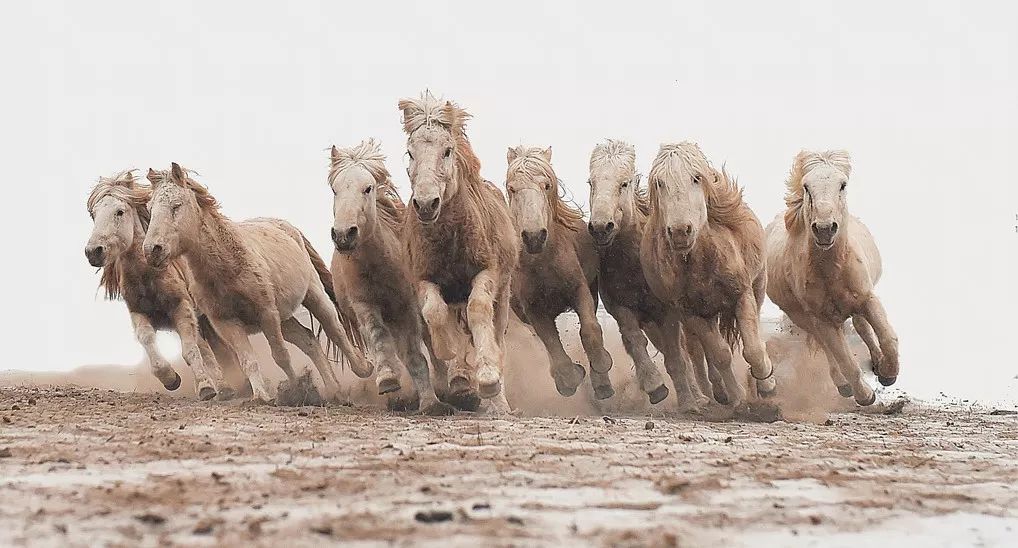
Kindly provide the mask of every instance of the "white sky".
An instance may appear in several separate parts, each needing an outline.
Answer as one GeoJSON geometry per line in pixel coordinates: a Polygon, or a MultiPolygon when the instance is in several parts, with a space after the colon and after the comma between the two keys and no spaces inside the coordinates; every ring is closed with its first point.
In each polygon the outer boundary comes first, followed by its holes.
{"type": "Polygon", "coordinates": [[[738,5],[611,2],[425,2],[398,8],[394,2],[293,2],[272,12],[250,3],[179,2],[40,2],[9,3],[0,26],[0,59],[3,69],[0,133],[7,191],[2,218],[7,285],[3,323],[6,357],[0,368],[69,369],[87,363],[136,363],[141,356],[123,303],[106,303],[96,291],[98,276],[82,256],[91,225],[83,202],[96,177],[128,167],[164,167],[174,160],[197,170],[231,217],[278,216],[300,226],[323,254],[328,255],[331,195],[325,184],[328,145],[348,146],[372,135],[382,141],[396,179],[407,198],[397,100],[428,88],[462,103],[475,117],[469,132],[487,178],[502,182],[508,144],[553,145],[555,168],[580,203],[587,202],[586,163],[593,144],[606,137],[622,137],[635,143],[644,173],[660,142],[694,139],[715,163],[725,162],[746,188],[746,198],[765,224],[781,209],[784,175],[799,148],[847,148],[855,158],[849,207],[872,228],[885,259],[885,276],[878,289],[902,342],[902,387],[967,395],[1013,387],[1018,365],[1011,348],[1018,331],[1017,186],[1012,172],[1018,136],[1015,10],[1010,6],[959,2],[743,3],[738,5]]]}

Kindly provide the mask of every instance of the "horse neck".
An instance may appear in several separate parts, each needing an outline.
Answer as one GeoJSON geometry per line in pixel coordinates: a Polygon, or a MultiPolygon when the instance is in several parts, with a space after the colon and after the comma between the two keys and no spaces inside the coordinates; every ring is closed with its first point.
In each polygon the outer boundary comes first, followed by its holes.
{"type": "Polygon", "coordinates": [[[198,241],[193,243],[187,251],[188,264],[194,276],[203,280],[230,279],[240,253],[243,248],[240,236],[234,224],[228,219],[202,212],[200,224],[198,241]]]}

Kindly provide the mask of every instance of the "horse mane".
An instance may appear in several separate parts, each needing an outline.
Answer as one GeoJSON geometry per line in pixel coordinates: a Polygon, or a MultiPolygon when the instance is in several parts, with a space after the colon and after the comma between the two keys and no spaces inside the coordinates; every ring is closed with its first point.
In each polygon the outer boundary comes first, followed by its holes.
{"type": "MultiPolygon", "coordinates": [[[[128,204],[133,208],[141,223],[143,230],[147,230],[150,220],[150,213],[146,206],[151,194],[151,188],[146,185],[139,184],[134,174],[136,170],[131,169],[119,172],[109,177],[100,177],[91,192],[86,202],[87,211],[94,219],[94,209],[98,202],[107,196],[111,196],[128,204]]],[[[118,258],[102,268],[100,286],[104,289],[107,300],[117,300],[121,295],[121,271],[118,258]]]]}
{"type": "Polygon", "coordinates": [[[849,153],[843,150],[831,150],[820,152],[802,150],[796,155],[786,183],[786,188],[784,222],[787,230],[791,231],[803,226],[802,219],[802,210],[804,202],[804,192],[803,177],[813,169],[822,165],[827,165],[842,172],[849,177],[851,172],[851,159],[849,153]]]}
{"type": "Polygon", "coordinates": [[[508,165],[508,172],[520,175],[532,181],[536,175],[543,175],[551,181],[551,190],[552,214],[553,220],[561,226],[575,232],[583,225],[583,212],[576,204],[564,199],[564,190],[550,162],[544,154],[544,149],[537,147],[525,147],[521,145],[513,149],[517,157],[508,165]]]}
{"type": "Polygon", "coordinates": [[[459,184],[467,190],[487,218],[494,218],[498,215],[493,209],[498,207],[485,192],[493,192],[502,198],[502,192],[492,183],[482,178],[480,174],[480,160],[473,151],[466,133],[466,122],[471,118],[470,114],[456,103],[437,98],[429,91],[425,91],[416,99],[403,99],[398,102],[398,107],[403,113],[403,126],[405,133],[409,136],[422,127],[441,126],[452,134],[455,141],[455,154],[456,176],[459,184]]]}
{"type": "MultiPolygon", "coordinates": [[[[622,169],[631,178],[637,176],[635,164],[636,158],[635,147],[627,142],[610,138],[601,143],[597,144],[591,154],[589,166],[592,171],[597,166],[606,165],[622,169]]],[[[647,188],[638,184],[634,191],[637,210],[645,217],[650,214],[650,203],[647,188]]]]}
{"type": "MultiPolygon", "coordinates": [[[[706,198],[708,221],[734,229],[741,227],[752,214],[744,204],[742,190],[737,184],[735,178],[728,174],[723,166],[719,171],[712,166],[696,143],[685,141],[677,144],[662,144],[650,170],[650,179],[655,180],[662,175],[674,174],[675,168],[674,161],[679,161],[691,171],[702,176],[704,180],[702,184],[706,198]]],[[[652,195],[656,196],[655,184],[650,185],[652,195]]]]}
{"type": "Polygon", "coordinates": [[[184,175],[184,180],[179,182],[172,177],[170,170],[150,170],[147,176],[152,184],[153,191],[160,184],[167,183],[180,184],[186,189],[190,190],[194,193],[198,205],[200,209],[218,219],[226,219],[220,209],[221,206],[217,199],[210,193],[206,187],[191,177],[199,175],[196,171],[184,168],[181,168],[184,175]]]}
{"type": "Polygon", "coordinates": [[[381,151],[380,143],[371,138],[354,147],[346,148],[333,147],[330,157],[330,169],[328,179],[331,185],[341,173],[350,168],[358,166],[364,169],[374,178],[376,185],[376,205],[382,220],[389,227],[397,232],[403,221],[405,213],[405,207],[393,183],[389,172],[385,166],[385,156],[381,151]]]}

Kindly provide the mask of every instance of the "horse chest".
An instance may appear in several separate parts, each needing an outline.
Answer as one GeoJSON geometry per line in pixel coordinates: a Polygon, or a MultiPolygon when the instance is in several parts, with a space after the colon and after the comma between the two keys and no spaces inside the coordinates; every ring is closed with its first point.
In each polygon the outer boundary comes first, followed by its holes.
{"type": "Polygon", "coordinates": [[[130,312],[143,314],[156,329],[168,329],[173,327],[172,314],[178,307],[183,299],[177,292],[162,286],[157,276],[144,276],[136,278],[125,278],[123,296],[130,312]]]}
{"type": "Polygon", "coordinates": [[[734,275],[711,257],[692,256],[681,258],[674,279],[674,292],[685,312],[710,319],[725,310],[734,309],[736,298],[740,291],[738,281],[734,275]]]}
{"type": "Polygon", "coordinates": [[[662,302],[653,295],[643,273],[638,257],[623,257],[613,258],[609,256],[602,259],[599,286],[605,301],[615,306],[622,306],[638,312],[642,320],[661,318],[664,308],[662,302]]]}
{"type": "Polygon", "coordinates": [[[804,283],[804,292],[803,299],[806,310],[833,323],[841,323],[852,315],[861,311],[866,303],[866,296],[843,283],[839,276],[828,275],[809,277],[804,283]]]}

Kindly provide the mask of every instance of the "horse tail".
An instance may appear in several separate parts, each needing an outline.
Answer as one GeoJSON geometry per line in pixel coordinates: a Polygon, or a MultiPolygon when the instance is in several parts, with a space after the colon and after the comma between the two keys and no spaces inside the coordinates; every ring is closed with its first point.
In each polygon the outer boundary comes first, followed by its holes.
{"type": "MultiPolygon", "coordinates": [[[[303,244],[308,255],[328,296],[333,303],[344,331],[356,349],[363,350],[364,344],[355,320],[350,314],[345,314],[336,294],[332,274],[327,265],[303,233],[301,233],[303,244]]],[[[333,359],[339,361],[342,357],[339,348],[334,345],[331,340],[327,340],[326,351],[333,359]]],[[[319,324],[318,335],[323,328],[319,324]]]]}

